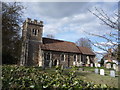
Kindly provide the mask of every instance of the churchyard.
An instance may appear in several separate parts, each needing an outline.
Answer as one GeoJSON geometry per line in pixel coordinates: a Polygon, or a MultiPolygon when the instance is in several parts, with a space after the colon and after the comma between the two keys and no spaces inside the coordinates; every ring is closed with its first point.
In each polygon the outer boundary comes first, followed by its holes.
{"type": "Polygon", "coordinates": [[[92,67],[73,67],[69,68],[57,67],[58,68],[54,67],[48,68],[43,69],[42,67],[31,67],[15,66],[3,65],[2,69],[3,75],[2,73],[3,86],[4,90],[6,88],[19,88],[23,89],[38,88],[36,89],[43,88],[58,88],[58,87],[66,89],[73,88],[118,88],[118,71],[115,71],[115,75],[114,77],[114,72],[113,70],[102,67],[96,67],[98,68],[92,67]],[[110,73],[111,71],[111,75],[110,73]]]}

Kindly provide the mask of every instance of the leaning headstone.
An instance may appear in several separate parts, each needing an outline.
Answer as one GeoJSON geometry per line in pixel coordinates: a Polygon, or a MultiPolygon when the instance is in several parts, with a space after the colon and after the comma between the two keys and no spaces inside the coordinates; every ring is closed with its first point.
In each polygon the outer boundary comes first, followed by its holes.
{"type": "Polygon", "coordinates": [[[100,63],[99,65],[98,63],[98,67],[101,67],[100,63]]]}
{"type": "Polygon", "coordinates": [[[90,66],[93,67],[93,63],[91,63],[90,66]]]}
{"type": "Polygon", "coordinates": [[[116,64],[113,64],[113,68],[115,71],[117,67],[116,64]]]}
{"type": "Polygon", "coordinates": [[[100,69],[100,75],[104,75],[104,69],[100,69]]]}
{"type": "Polygon", "coordinates": [[[106,66],[106,68],[109,68],[107,69],[111,68],[111,64],[109,63],[107,63],[106,66]]]}
{"type": "Polygon", "coordinates": [[[110,70],[110,75],[111,77],[115,77],[115,71],[114,70],[110,70]]]}
{"type": "Polygon", "coordinates": [[[98,74],[98,68],[95,68],[95,73],[98,74]]]}

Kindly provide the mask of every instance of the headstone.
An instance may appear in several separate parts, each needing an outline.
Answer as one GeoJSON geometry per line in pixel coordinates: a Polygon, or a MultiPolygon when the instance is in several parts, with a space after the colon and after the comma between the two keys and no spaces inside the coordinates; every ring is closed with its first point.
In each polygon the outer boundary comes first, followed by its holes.
{"type": "Polygon", "coordinates": [[[111,77],[115,77],[115,71],[114,70],[110,70],[110,75],[111,77]]]}
{"type": "Polygon", "coordinates": [[[116,64],[113,64],[113,68],[115,71],[117,67],[116,64]]]}
{"type": "Polygon", "coordinates": [[[106,66],[106,68],[109,68],[107,69],[111,68],[111,64],[109,63],[107,63],[106,66]]]}
{"type": "Polygon", "coordinates": [[[50,69],[52,66],[52,60],[50,60],[49,65],[50,69]]]}
{"type": "Polygon", "coordinates": [[[120,65],[116,65],[116,71],[120,71],[120,65]]]}
{"type": "Polygon", "coordinates": [[[98,74],[98,68],[95,68],[95,73],[98,74]]]}
{"type": "Polygon", "coordinates": [[[95,63],[95,67],[97,67],[97,63],[95,63]]]}
{"type": "Polygon", "coordinates": [[[98,67],[101,67],[100,63],[99,65],[98,63],[98,67]]]}
{"type": "Polygon", "coordinates": [[[79,71],[84,71],[84,68],[79,68],[79,71]]]}
{"type": "Polygon", "coordinates": [[[91,63],[90,66],[93,67],[93,63],[91,63]]]}
{"type": "Polygon", "coordinates": [[[100,75],[104,75],[104,69],[100,69],[100,75]]]}

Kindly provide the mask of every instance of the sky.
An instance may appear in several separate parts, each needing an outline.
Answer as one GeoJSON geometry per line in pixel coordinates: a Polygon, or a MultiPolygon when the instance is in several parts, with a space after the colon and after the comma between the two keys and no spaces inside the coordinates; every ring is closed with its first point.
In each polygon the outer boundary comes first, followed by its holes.
{"type": "MultiPolygon", "coordinates": [[[[24,21],[26,18],[30,18],[33,20],[35,19],[39,21],[43,21],[44,23],[43,34],[44,38],[47,34],[51,34],[54,35],[56,39],[64,40],[66,41],[75,42],[80,38],[87,38],[91,40],[92,41],[96,41],[101,43],[105,43],[105,41],[103,39],[93,36],[87,34],[86,32],[91,33],[103,35],[104,34],[111,32],[112,29],[106,26],[95,16],[91,13],[88,11],[90,10],[93,12],[97,13],[95,10],[95,8],[101,9],[105,11],[110,17],[114,17],[114,13],[116,13],[118,8],[118,3],[116,2],[24,2],[23,4],[26,8],[24,11],[23,17],[24,21]]],[[[93,50],[96,52],[105,52],[95,47],[93,47],[93,50]]]]}

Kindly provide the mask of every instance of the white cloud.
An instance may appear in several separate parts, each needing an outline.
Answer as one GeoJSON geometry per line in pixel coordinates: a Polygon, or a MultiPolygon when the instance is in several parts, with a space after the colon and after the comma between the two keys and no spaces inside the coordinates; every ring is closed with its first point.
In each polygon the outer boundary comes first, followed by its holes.
{"type": "Polygon", "coordinates": [[[108,12],[112,12],[114,4],[115,3],[87,3],[89,2],[84,3],[78,2],[80,3],[54,3],[37,3],[30,3],[26,2],[28,3],[24,3],[27,8],[25,13],[25,17],[31,17],[32,19],[43,20],[44,22],[44,35],[49,34],[53,34],[57,37],[64,35],[67,35],[59,38],[69,39],[67,38],[71,35],[76,37],[71,37],[75,39],[86,36],[87,34],[83,31],[90,32],[97,34],[104,34],[110,31],[110,29],[106,28],[103,24],[101,27],[100,23],[102,23],[93,15],[87,10],[89,9],[93,11],[93,12],[95,11],[94,7],[102,8],[104,10],[108,12]]]}

